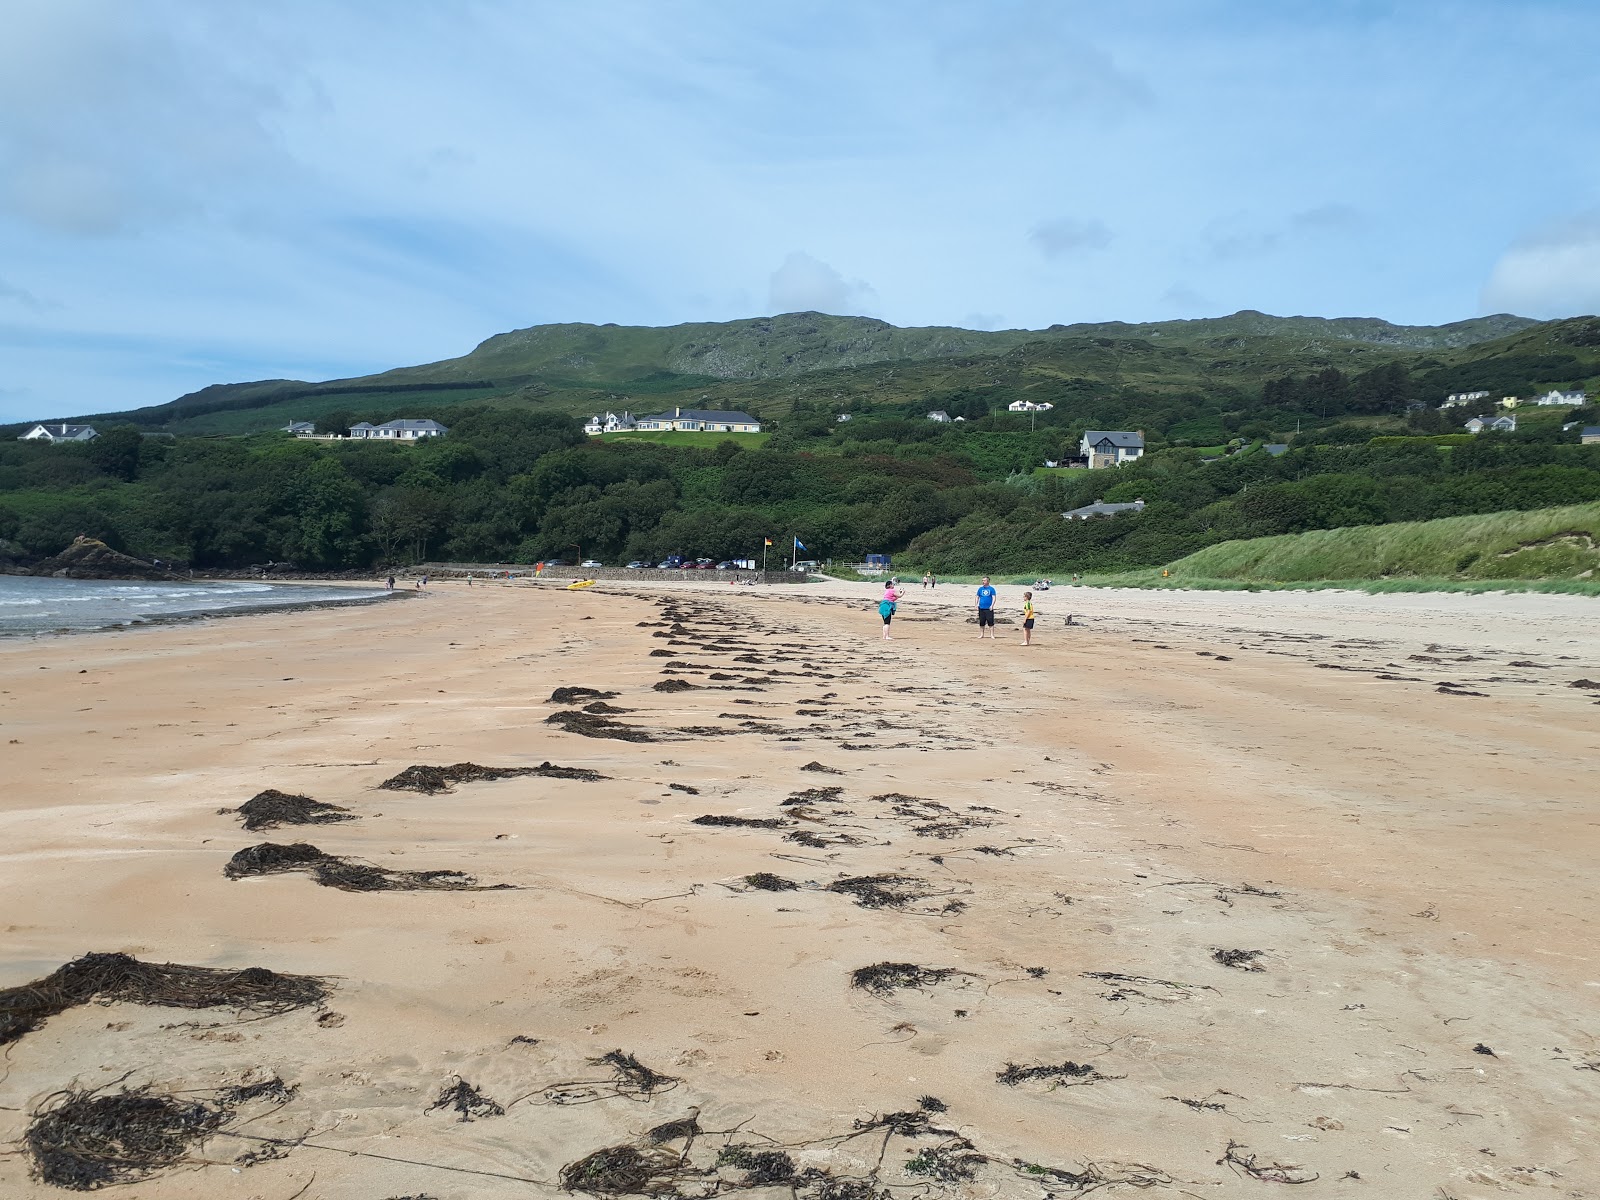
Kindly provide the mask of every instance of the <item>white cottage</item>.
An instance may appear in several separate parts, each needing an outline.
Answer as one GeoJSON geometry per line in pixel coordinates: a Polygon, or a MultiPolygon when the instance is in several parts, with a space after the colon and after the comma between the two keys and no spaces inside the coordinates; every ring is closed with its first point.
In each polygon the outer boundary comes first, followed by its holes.
{"type": "Polygon", "coordinates": [[[93,426],[85,424],[53,423],[51,424],[37,424],[20,436],[17,440],[46,441],[51,443],[64,442],[90,442],[99,436],[93,426]]]}

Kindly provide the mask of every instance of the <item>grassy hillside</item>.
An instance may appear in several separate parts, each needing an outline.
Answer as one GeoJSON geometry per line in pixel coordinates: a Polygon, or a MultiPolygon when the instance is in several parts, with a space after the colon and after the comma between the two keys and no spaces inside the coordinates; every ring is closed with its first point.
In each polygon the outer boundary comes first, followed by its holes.
{"type": "Polygon", "coordinates": [[[804,313],[741,321],[656,328],[570,324],[540,326],[493,336],[465,356],[363,377],[317,383],[289,380],[214,385],[169,403],[123,414],[89,414],[92,420],[130,419],[144,427],[199,434],[251,432],[336,411],[423,414],[448,404],[476,400],[499,406],[574,413],[621,407],[650,411],[675,404],[756,408],[764,418],[782,417],[796,402],[859,409],[921,401],[932,395],[1019,395],[1066,380],[1101,393],[1153,390],[1166,394],[1199,393],[1222,401],[1255,395],[1268,375],[1333,367],[1352,373],[1398,358],[1432,372],[1451,372],[1471,353],[1511,357],[1497,369],[1514,374],[1532,363],[1534,374],[1573,357],[1573,346],[1547,347],[1550,327],[1505,314],[1437,327],[1397,326],[1372,318],[1274,317],[1248,310],[1228,317],[1189,321],[1060,325],[1044,330],[977,331],[938,327],[901,329],[873,319],[804,313]]]}
{"type": "MultiPolygon", "coordinates": [[[[1422,580],[1464,583],[1517,580],[1590,580],[1600,592],[1600,502],[1519,512],[1500,512],[1427,521],[1326,529],[1289,535],[1224,542],[1198,551],[1170,565],[1166,586],[1194,586],[1197,582],[1300,583],[1319,581],[1422,580]]],[[[1159,571],[1145,573],[1160,580],[1159,571]]]]}

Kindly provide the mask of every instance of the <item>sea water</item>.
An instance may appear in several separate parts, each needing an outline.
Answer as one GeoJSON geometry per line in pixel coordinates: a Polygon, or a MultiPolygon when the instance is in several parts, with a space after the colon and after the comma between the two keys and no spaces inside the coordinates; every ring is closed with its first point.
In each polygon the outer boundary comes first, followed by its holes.
{"type": "Polygon", "coordinates": [[[0,636],[61,631],[82,631],[159,621],[299,606],[370,601],[387,595],[384,589],[255,582],[141,582],[78,580],[0,575],[0,636]]]}

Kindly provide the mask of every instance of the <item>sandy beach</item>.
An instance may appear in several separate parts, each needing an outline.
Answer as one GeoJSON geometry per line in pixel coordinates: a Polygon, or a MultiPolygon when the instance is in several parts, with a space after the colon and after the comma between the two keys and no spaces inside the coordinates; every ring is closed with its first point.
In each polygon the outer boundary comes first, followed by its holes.
{"type": "MultiPolygon", "coordinates": [[[[843,1200],[896,1196],[1253,1196],[1298,1183],[1302,1194],[1464,1200],[1508,1194],[1600,1197],[1600,896],[1600,606],[1569,596],[1125,592],[1058,588],[1040,594],[1036,645],[1019,646],[1019,588],[1002,587],[998,640],[979,641],[966,588],[911,589],[883,642],[869,584],[748,588],[644,581],[592,586],[437,584],[406,602],[0,643],[0,988],[28,984],[87,952],[325,978],[326,1000],[275,1015],[122,1003],[69,1007],[2,1048],[0,1135],[13,1146],[62,1088],[205,1096],[278,1078],[292,1090],[245,1104],[187,1157],[115,1192],[129,1200],[360,1200],[728,1192],[843,1200]],[[300,843],[387,872],[464,872],[471,886],[348,892],[296,872],[227,878],[235,853],[265,843],[300,843]],[[251,832],[230,812],[268,788],[348,809],[348,820],[251,832]],[[432,793],[378,788],[411,765],[535,768],[432,793]],[[474,1089],[462,1107],[434,1104],[460,1081],[474,1089]]],[[[0,1196],[59,1196],[22,1152],[0,1158],[0,1196]]]]}

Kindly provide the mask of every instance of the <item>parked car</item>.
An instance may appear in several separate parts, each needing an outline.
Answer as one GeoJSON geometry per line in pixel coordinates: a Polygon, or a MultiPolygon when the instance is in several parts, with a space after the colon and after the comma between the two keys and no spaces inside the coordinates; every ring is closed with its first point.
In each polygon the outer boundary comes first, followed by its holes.
{"type": "Polygon", "coordinates": [[[584,560],[580,565],[585,568],[601,568],[605,565],[600,561],[590,559],[592,560],[584,560]]]}
{"type": "Polygon", "coordinates": [[[678,569],[683,566],[684,560],[681,555],[669,555],[658,564],[658,569],[678,569]]]}
{"type": "Polygon", "coordinates": [[[636,560],[626,564],[626,569],[634,570],[641,569],[651,569],[654,565],[650,561],[636,560]]]}
{"type": "Polygon", "coordinates": [[[817,571],[820,567],[820,563],[815,560],[800,560],[793,564],[791,569],[796,571],[809,573],[817,571]]]}
{"type": "Polygon", "coordinates": [[[694,560],[694,569],[714,569],[715,565],[715,560],[708,558],[698,558],[694,560]]]}
{"type": "Polygon", "coordinates": [[[571,568],[574,564],[569,561],[560,559],[544,560],[544,565],[545,569],[560,568],[571,568]]]}
{"type": "Polygon", "coordinates": [[[716,564],[715,570],[728,570],[737,569],[737,564],[731,560],[726,560],[716,564]]]}

